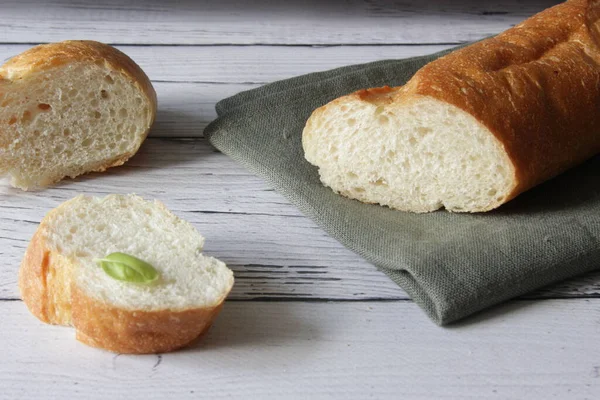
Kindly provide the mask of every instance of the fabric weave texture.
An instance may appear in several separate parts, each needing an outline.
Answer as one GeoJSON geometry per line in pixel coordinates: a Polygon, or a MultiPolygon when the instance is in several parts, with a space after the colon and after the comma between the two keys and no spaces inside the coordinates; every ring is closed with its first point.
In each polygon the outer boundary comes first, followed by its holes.
{"type": "Polygon", "coordinates": [[[400,60],[386,60],[310,74],[266,85],[223,100],[216,105],[219,117],[205,129],[205,135],[215,147],[267,181],[334,238],[375,265],[405,290],[435,323],[442,325],[453,322],[488,307],[558,281],[593,270],[600,264],[600,156],[535,188],[491,212],[475,214],[458,214],[441,211],[425,214],[406,213],[375,205],[370,205],[342,197],[320,183],[317,169],[304,159],[301,138],[304,125],[313,110],[338,97],[360,89],[384,86],[402,86],[423,65],[447,53],[447,52],[400,60]]]}

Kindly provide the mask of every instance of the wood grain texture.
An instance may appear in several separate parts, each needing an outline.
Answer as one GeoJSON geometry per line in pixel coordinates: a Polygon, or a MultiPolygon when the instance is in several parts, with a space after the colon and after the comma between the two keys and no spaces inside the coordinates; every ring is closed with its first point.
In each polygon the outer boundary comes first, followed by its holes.
{"type": "Polygon", "coordinates": [[[67,181],[56,187],[39,192],[24,192],[11,188],[4,182],[0,190],[0,255],[7,268],[0,269],[0,298],[14,298],[18,296],[16,285],[16,273],[25,248],[43,215],[64,201],[80,193],[99,195],[134,192],[144,197],[159,199],[178,215],[194,224],[207,239],[205,250],[229,264],[236,273],[236,283],[232,298],[280,297],[295,298],[353,298],[402,296],[403,292],[372,266],[341,246],[269,187],[224,155],[215,151],[205,140],[168,140],[150,139],[143,145],[140,153],[124,166],[110,170],[106,173],[88,175],[74,181],[67,181]],[[361,272],[353,276],[353,271],[361,272]]]}
{"type": "MultiPolygon", "coordinates": [[[[204,127],[216,117],[215,104],[220,100],[242,91],[253,89],[263,84],[307,73],[325,70],[346,65],[374,61],[387,58],[403,58],[427,54],[445,49],[451,46],[385,46],[347,47],[314,47],[298,48],[282,46],[197,46],[117,46],[136,61],[152,80],[157,93],[159,105],[156,122],[149,135],[155,137],[201,137],[204,127]],[[265,59],[270,63],[267,69],[264,64],[265,59]]],[[[0,45],[0,58],[5,59],[29,49],[30,45],[0,45]]]]}
{"type": "MultiPolygon", "coordinates": [[[[142,147],[140,153],[122,167],[111,169],[106,173],[88,175],[40,192],[24,192],[11,188],[3,181],[0,187],[0,255],[4,266],[0,271],[0,298],[15,299],[19,297],[16,285],[17,271],[26,246],[42,217],[51,209],[80,193],[103,195],[111,193],[135,193],[147,198],[158,198],[178,215],[194,224],[207,239],[206,251],[226,262],[235,271],[236,281],[231,298],[240,300],[262,298],[363,300],[368,299],[408,299],[407,295],[374,267],[335,241],[262,180],[254,176],[226,156],[218,152],[204,139],[148,139],[142,147]]],[[[565,282],[530,295],[531,298],[578,297],[600,296],[600,272],[565,282]]]]}
{"type": "Polygon", "coordinates": [[[216,117],[215,104],[222,99],[233,95],[241,91],[249,90],[259,87],[259,84],[233,84],[193,83],[182,82],[170,83],[157,82],[153,84],[157,92],[159,106],[157,111],[156,120],[149,134],[150,137],[176,137],[180,138],[191,137],[202,137],[204,128],[216,117]]]}
{"type": "MultiPolygon", "coordinates": [[[[304,47],[286,46],[221,46],[217,45],[199,46],[121,46],[115,46],[137,62],[153,82],[174,82],[228,84],[234,83],[249,84],[263,84],[303,74],[322,71],[347,65],[363,63],[386,59],[406,58],[433,53],[453,47],[452,45],[405,45],[373,46],[308,46],[304,47]]],[[[32,45],[0,45],[0,59],[5,60],[32,47],[32,45]]]]}
{"type": "Polygon", "coordinates": [[[600,396],[600,365],[597,339],[600,334],[600,300],[574,301],[560,300],[540,302],[521,301],[509,303],[450,328],[442,329],[431,323],[416,305],[406,302],[354,303],[228,302],[208,335],[193,348],[170,354],[139,356],[116,355],[87,347],[75,341],[72,329],[44,325],[29,314],[21,302],[1,302],[0,347],[4,362],[0,363],[0,399],[12,400],[40,398],[134,399],[195,398],[324,399],[338,398],[351,399],[549,399],[594,399],[600,396]]]}
{"type": "MultiPolygon", "coordinates": [[[[527,295],[530,299],[567,298],[541,301],[519,300],[493,309],[446,330],[433,325],[404,292],[371,265],[337,243],[265,183],[210,147],[204,139],[150,139],[130,162],[105,174],[88,175],[41,192],[22,193],[0,183],[0,313],[4,316],[0,328],[0,400],[56,398],[123,399],[207,398],[322,399],[340,398],[483,399],[593,399],[600,398],[600,360],[597,343],[600,322],[600,271],[527,295]],[[182,352],[153,356],[117,356],[76,343],[73,330],[40,324],[18,300],[17,270],[28,241],[45,212],[79,193],[100,194],[133,192],[164,201],[176,214],[191,221],[207,238],[206,252],[224,259],[237,274],[234,290],[215,326],[198,346],[182,352]]],[[[8,0],[0,3],[0,59],[5,59],[37,43],[73,39],[92,39],[115,44],[140,64],[153,81],[160,103],[152,137],[201,137],[203,128],[215,117],[214,103],[233,94],[276,80],[350,64],[425,54],[498,33],[558,0],[429,1],[361,0],[305,1],[181,0],[176,2],[124,0],[8,0]]]]}
{"type": "Polygon", "coordinates": [[[0,36],[5,43],[33,43],[86,38],[110,43],[161,44],[395,44],[454,43],[476,40],[504,30],[531,15],[559,2],[555,0],[536,0],[528,1],[512,0],[477,2],[466,0],[448,2],[443,0],[413,1],[366,0],[298,1],[263,0],[248,2],[242,0],[204,1],[185,0],[175,3],[153,0],[141,2],[134,0],[108,0],[100,2],[93,0],[38,2],[34,0],[9,0],[1,2],[0,36]]]}

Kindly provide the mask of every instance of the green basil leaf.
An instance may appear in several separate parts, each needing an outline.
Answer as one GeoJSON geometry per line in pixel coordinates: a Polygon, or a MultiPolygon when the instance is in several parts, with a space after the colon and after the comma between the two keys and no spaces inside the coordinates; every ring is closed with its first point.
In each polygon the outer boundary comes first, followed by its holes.
{"type": "Polygon", "coordinates": [[[117,280],[135,283],[142,283],[146,284],[155,281],[159,275],[157,271],[153,266],[146,262],[130,255],[124,253],[116,252],[110,254],[103,258],[95,260],[109,276],[117,280]]]}

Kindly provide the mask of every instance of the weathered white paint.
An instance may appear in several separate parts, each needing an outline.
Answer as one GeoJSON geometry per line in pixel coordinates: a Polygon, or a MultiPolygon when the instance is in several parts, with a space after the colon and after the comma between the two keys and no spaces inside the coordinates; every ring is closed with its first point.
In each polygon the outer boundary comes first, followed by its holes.
{"type": "Polygon", "coordinates": [[[233,95],[241,91],[257,88],[260,84],[225,84],[203,83],[189,83],[181,82],[169,83],[155,82],[153,85],[157,92],[159,106],[155,123],[150,133],[150,137],[202,137],[204,128],[216,117],[215,104],[220,100],[233,95]]]}
{"type": "Polygon", "coordinates": [[[487,399],[596,399],[600,397],[600,352],[598,348],[600,299],[585,301],[520,301],[510,303],[451,328],[440,328],[431,323],[412,302],[303,303],[299,302],[227,302],[216,323],[199,345],[176,353],[141,356],[116,355],[76,343],[72,329],[44,325],[31,316],[22,302],[0,302],[3,319],[0,329],[0,400],[56,398],[117,399],[276,399],[487,399]]]}
{"type": "MultiPolygon", "coordinates": [[[[453,47],[452,45],[409,45],[365,46],[264,46],[136,46],[119,45],[115,47],[124,52],[139,64],[153,82],[189,82],[209,84],[263,84],[307,73],[322,71],[347,65],[363,63],[386,59],[400,59],[434,53],[453,47]]],[[[32,45],[0,45],[0,60],[5,60],[32,47],[32,45]]]]}
{"type": "MultiPolygon", "coordinates": [[[[0,183],[0,329],[0,399],[85,398],[135,399],[238,398],[328,399],[332,398],[491,399],[528,398],[595,399],[600,397],[600,361],[597,339],[600,329],[600,272],[565,282],[529,295],[533,298],[557,297],[561,300],[520,300],[492,309],[448,330],[434,326],[404,292],[371,265],[337,243],[263,182],[201,140],[150,139],[138,155],[123,167],[65,182],[46,191],[23,193],[0,183]],[[207,238],[206,251],[226,261],[236,272],[236,286],[220,317],[201,345],[184,351],[158,356],[117,356],[76,343],[71,329],[40,324],[17,298],[16,275],[23,252],[40,219],[48,210],[79,193],[99,194],[133,192],[163,201],[179,215],[193,223],[207,238]]],[[[553,0],[452,1],[437,0],[400,2],[381,0],[319,1],[234,0],[214,1],[58,0],[50,2],[7,0],[0,3],[0,60],[18,53],[36,43],[69,39],[92,39],[116,44],[141,65],[153,81],[159,96],[159,110],[152,137],[200,137],[203,128],[215,117],[214,104],[221,99],[268,82],[343,65],[425,54],[494,34],[557,2],[553,0]]]]}
{"type": "Polygon", "coordinates": [[[295,1],[262,0],[256,1],[232,0],[212,1],[208,0],[171,2],[160,0],[137,1],[133,0],[88,0],[41,2],[33,0],[5,0],[0,5],[0,38],[7,43],[33,43],[71,39],[93,39],[111,43],[158,44],[348,44],[398,44],[453,43],[476,40],[506,29],[531,15],[559,2],[555,0],[498,0],[485,2],[469,0],[452,1],[438,0],[393,2],[385,0],[322,1],[318,0],[295,1]]]}

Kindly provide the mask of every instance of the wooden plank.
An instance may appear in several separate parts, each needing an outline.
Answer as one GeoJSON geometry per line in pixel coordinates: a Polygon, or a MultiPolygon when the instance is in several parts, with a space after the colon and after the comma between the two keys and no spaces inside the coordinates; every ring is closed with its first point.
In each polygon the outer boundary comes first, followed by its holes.
{"type": "MultiPolygon", "coordinates": [[[[233,95],[241,91],[253,89],[265,83],[302,74],[334,68],[350,64],[368,62],[392,57],[404,58],[439,51],[450,46],[369,46],[365,47],[295,48],[282,46],[272,47],[245,47],[209,46],[205,47],[175,46],[125,46],[120,48],[138,62],[153,81],[158,96],[159,106],[156,122],[150,135],[156,137],[201,137],[204,127],[217,116],[213,106],[220,100],[233,95]],[[269,68],[265,67],[265,60],[269,62],[269,68]]],[[[24,45],[1,45],[0,50],[0,57],[6,59],[31,47],[24,45]]]]}
{"type": "MultiPolygon", "coordinates": [[[[406,294],[373,266],[339,244],[266,184],[224,155],[217,152],[204,140],[148,139],[139,154],[122,167],[110,169],[107,173],[89,175],[40,192],[24,192],[8,187],[4,182],[0,189],[0,256],[4,265],[0,270],[0,298],[19,298],[16,282],[18,267],[28,241],[46,212],[79,193],[95,195],[134,192],[147,198],[158,198],[176,213],[194,224],[207,238],[206,252],[221,258],[231,266],[236,275],[236,283],[232,295],[233,299],[251,299],[261,297],[299,299],[407,299],[406,294]]],[[[587,297],[600,295],[600,272],[572,280],[533,294],[535,298],[556,297],[587,297]]]]}
{"type": "Polygon", "coordinates": [[[34,0],[8,0],[1,3],[0,10],[3,20],[0,24],[0,36],[5,43],[34,43],[79,38],[91,38],[105,42],[123,44],[362,44],[400,44],[455,43],[476,40],[502,31],[531,15],[559,2],[555,0],[501,0],[483,2],[471,0],[452,1],[432,0],[421,2],[391,2],[384,0],[319,1],[283,2],[275,0],[263,0],[248,2],[241,0],[205,1],[166,2],[159,0],[138,1],[132,0],[108,0],[100,2],[93,0],[38,2],[34,0]]]}
{"type": "Polygon", "coordinates": [[[79,193],[99,195],[133,192],[148,198],[158,198],[179,215],[194,224],[207,238],[206,251],[228,263],[237,275],[233,298],[279,297],[340,298],[406,297],[400,289],[374,267],[337,243],[263,182],[222,154],[217,152],[205,141],[151,139],[146,141],[139,154],[124,166],[102,174],[92,174],[41,192],[24,192],[8,187],[4,182],[0,190],[0,254],[5,268],[0,269],[0,298],[18,298],[18,291],[16,285],[17,271],[28,241],[46,212],[79,193]]]}
{"type": "Polygon", "coordinates": [[[169,83],[158,82],[153,84],[156,90],[159,104],[155,123],[150,132],[150,137],[202,137],[204,128],[216,117],[215,104],[219,101],[242,91],[254,89],[261,85],[255,84],[222,84],[200,83],[187,83],[183,82],[169,83]]]}
{"type": "Polygon", "coordinates": [[[45,326],[30,315],[21,302],[0,302],[3,321],[0,325],[0,351],[3,356],[0,365],[0,399],[10,400],[39,398],[136,399],[194,398],[321,399],[341,398],[348,399],[433,399],[596,399],[600,397],[600,370],[598,345],[600,300],[520,301],[511,303],[447,329],[434,326],[414,304],[405,302],[354,303],[228,302],[216,323],[199,345],[176,353],[141,356],[116,355],[88,347],[75,341],[71,328],[45,326]]]}
{"type": "MultiPolygon", "coordinates": [[[[138,63],[153,82],[237,83],[248,84],[262,84],[303,74],[331,69],[347,65],[363,63],[386,59],[400,59],[433,53],[453,47],[450,45],[392,46],[342,46],[320,47],[266,46],[115,46],[138,63]]],[[[32,45],[0,45],[0,58],[5,60],[30,48],[32,45]]]]}

